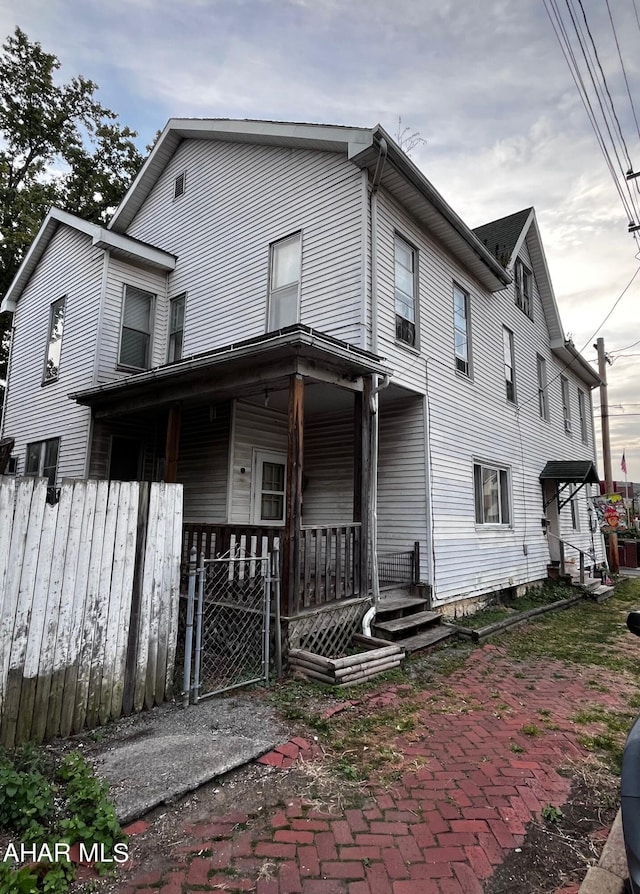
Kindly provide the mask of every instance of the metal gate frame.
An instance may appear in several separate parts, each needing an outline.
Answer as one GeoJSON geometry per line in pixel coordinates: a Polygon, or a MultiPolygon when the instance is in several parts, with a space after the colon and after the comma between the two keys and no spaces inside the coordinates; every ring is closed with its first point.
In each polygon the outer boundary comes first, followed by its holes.
{"type": "Polygon", "coordinates": [[[184,707],[197,703],[206,698],[241,687],[260,682],[268,683],[270,662],[270,619],[272,598],[276,608],[276,659],[279,664],[279,559],[277,547],[273,552],[257,556],[240,549],[207,560],[202,552],[196,565],[197,553],[195,547],[190,551],[182,701],[184,707]],[[227,683],[204,693],[202,687],[203,657],[207,650],[203,643],[203,623],[205,608],[218,608],[240,612],[244,610],[241,600],[237,604],[204,598],[208,571],[213,568],[227,569],[226,578],[230,584],[240,581],[262,581],[258,585],[263,590],[260,609],[244,607],[245,611],[255,617],[256,612],[260,611],[262,617],[261,656],[261,673],[227,683]]]}

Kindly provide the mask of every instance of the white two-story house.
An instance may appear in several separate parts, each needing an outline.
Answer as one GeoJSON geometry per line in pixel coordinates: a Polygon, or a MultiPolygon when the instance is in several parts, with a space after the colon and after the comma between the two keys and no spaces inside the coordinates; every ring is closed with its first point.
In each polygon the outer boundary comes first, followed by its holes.
{"type": "Polygon", "coordinates": [[[280,539],[283,562],[282,610],[289,618],[325,603],[368,598],[371,584],[408,579],[426,584],[434,609],[544,579],[561,540],[602,557],[590,525],[588,490],[597,481],[591,395],[599,377],[564,337],[533,208],[471,231],[382,127],[360,128],[233,120],[170,120],[107,228],[51,210],[1,305],[15,316],[1,435],[14,439],[13,468],[18,475],[45,475],[53,486],[68,477],[182,481],[187,535],[206,549],[237,544],[238,537],[280,539]]]}

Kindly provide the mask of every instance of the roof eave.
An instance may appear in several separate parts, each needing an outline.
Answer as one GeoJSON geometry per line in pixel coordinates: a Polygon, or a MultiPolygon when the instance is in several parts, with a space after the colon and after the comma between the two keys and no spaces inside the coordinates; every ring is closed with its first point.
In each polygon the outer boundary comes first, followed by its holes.
{"type": "MultiPolygon", "coordinates": [[[[374,145],[377,151],[383,139],[387,144],[387,160],[396,170],[421,196],[432,207],[446,224],[450,236],[446,244],[453,254],[468,265],[470,261],[481,262],[477,266],[476,275],[490,291],[500,291],[512,282],[512,278],[508,271],[501,265],[456,213],[419,169],[379,124],[374,130],[374,145]]],[[[363,150],[351,159],[361,167],[371,168],[372,164],[371,153],[363,150]]]]}
{"type": "Polygon", "coordinates": [[[593,368],[585,359],[572,342],[568,340],[564,340],[560,342],[556,341],[551,343],[551,350],[565,365],[565,369],[570,369],[592,389],[601,385],[603,381],[598,374],[593,368]]]}

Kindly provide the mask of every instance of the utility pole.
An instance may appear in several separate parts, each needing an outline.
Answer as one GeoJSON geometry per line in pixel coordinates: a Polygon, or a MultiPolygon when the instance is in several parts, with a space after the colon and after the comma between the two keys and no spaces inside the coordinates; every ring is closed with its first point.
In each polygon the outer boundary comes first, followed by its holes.
{"type": "MultiPolygon", "coordinates": [[[[599,337],[595,346],[598,354],[598,369],[601,380],[600,393],[602,432],[602,439],[605,485],[605,490],[607,494],[613,493],[613,481],[610,442],[609,416],[606,366],[608,362],[604,346],[604,339],[599,337]]],[[[616,532],[612,531],[608,534],[609,558],[609,566],[612,573],[617,574],[619,570],[618,538],[616,532]]]]}

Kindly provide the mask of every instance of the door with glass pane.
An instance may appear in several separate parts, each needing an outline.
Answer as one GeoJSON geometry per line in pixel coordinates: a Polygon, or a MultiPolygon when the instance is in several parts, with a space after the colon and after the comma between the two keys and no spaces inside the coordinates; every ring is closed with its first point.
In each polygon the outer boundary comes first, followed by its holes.
{"type": "Polygon", "coordinates": [[[253,456],[252,497],[252,524],[260,524],[283,525],[285,518],[286,456],[279,453],[255,449],[253,456]]]}

